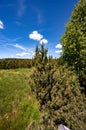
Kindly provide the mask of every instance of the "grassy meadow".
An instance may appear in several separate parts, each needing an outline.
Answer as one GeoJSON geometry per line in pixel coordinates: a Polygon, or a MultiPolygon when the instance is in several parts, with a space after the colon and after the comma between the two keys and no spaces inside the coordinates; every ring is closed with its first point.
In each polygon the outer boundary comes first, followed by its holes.
{"type": "Polygon", "coordinates": [[[0,70],[0,130],[27,130],[29,126],[33,121],[37,122],[39,120],[40,116],[40,114],[38,108],[38,103],[33,95],[31,91],[31,89],[29,85],[29,80],[31,72],[32,74],[33,68],[30,69],[19,69],[11,70],[13,69],[7,70],[0,70]]]}

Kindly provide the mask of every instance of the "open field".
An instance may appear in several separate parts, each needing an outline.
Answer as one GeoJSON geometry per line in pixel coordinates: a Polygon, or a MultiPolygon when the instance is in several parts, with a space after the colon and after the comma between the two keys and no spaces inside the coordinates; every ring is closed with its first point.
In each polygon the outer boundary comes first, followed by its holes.
{"type": "Polygon", "coordinates": [[[31,90],[29,84],[29,79],[30,75],[33,70],[34,69],[17,69],[13,70],[0,70],[0,130],[27,130],[28,126],[33,120],[38,121],[39,119],[39,115],[38,104],[34,96],[32,95],[31,90]]]}

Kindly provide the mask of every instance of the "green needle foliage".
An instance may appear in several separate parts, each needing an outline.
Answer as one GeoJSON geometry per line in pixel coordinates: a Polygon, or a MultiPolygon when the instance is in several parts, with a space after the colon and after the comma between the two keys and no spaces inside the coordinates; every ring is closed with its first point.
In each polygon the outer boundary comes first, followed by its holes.
{"type": "Polygon", "coordinates": [[[46,52],[43,44],[40,50],[38,48],[40,57],[36,57],[38,62],[36,62],[36,68],[33,73],[31,78],[33,79],[33,83],[31,85],[32,90],[34,93],[39,102],[40,106],[39,109],[41,113],[41,119],[39,123],[39,129],[42,130],[57,130],[59,124],[62,124],[60,123],[67,125],[70,129],[75,130],[81,129],[85,129],[85,116],[86,118],[85,111],[86,107],[85,103],[85,99],[83,95],[81,93],[79,84],[78,79],[75,73],[68,70],[66,66],[62,66],[58,68],[53,63],[53,62],[52,58],[48,58],[47,56],[47,52],[46,55],[46,56],[44,55],[42,54],[46,52]]]}
{"type": "Polygon", "coordinates": [[[75,8],[69,21],[66,25],[66,29],[65,33],[62,37],[61,40],[63,52],[62,56],[64,61],[65,62],[66,62],[71,69],[76,71],[77,75],[78,75],[79,81],[82,87],[84,87],[86,91],[86,87],[86,60],[86,0],[79,0],[79,1],[75,8]]]}
{"type": "Polygon", "coordinates": [[[54,75],[54,80],[55,78],[56,82],[51,91],[52,102],[48,102],[47,106],[48,108],[50,119],[54,121],[51,122],[54,122],[54,126],[58,126],[58,124],[63,124],[67,125],[70,129],[75,130],[82,129],[86,129],[85,123],[86,115],[86,104],[85,106],[86,101],[84,97],[81,93],[80,91],[79,84],[78,80],[75,74],[74,73],[74,72],[69,71],[66,67],[62,67],[60,68],[56,71],[54,75]]]}

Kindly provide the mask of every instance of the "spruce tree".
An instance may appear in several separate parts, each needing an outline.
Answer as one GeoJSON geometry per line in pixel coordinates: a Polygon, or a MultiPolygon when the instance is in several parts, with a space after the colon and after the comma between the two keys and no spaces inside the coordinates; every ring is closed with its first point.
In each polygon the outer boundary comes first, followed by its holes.
{"type": "MultiPolygon", "coordinates": [[[[48,120],[50,120],[55,128],[56,128],[57,128],[59,124],[63,124],[67,126],[72,130],[79,130],[86,129],[85,123],[86,117],[86,104],[85,106],[86,101],[85,97],[81,93],[79,83],[76,75],[73,71],[69,71],[67,67],[66,69],[66,66],[62,66],[54,73],[54,77],[55,85],[54,83],[51,92],[51,101],[47,102],[47,106],[45,111],[48,111],[48,120]]],[[[47,114],[43,114],[45,115],[47,114]]],[[[45,117],[47,116],[43,116],[45,117]]],[[[58,129],[54,129],[56,130],[58,129]]]]}
{"type": "Polygon", "coordinates": [[[86,108],[84,96],[81,93],[79,83],[76,74],[73,72],[68,70],[66,66],[60,66],[58,69],[55,65],[53,61],[52,63],[52,57],[49,57],[48,59],[47,54],[47,53],[45,53],[46,55],[44,55],[44,52],[46,52],[43,44],[42,46],[41,44],[41,49],[39,49],[40,55],[36,68],[33,73],[31,78],[33,81],[31,85],[32,90],[34,94],[39,102],[39,107],[41,114],[41,119],[39,125],[39,129],[37,130],[57,130],[59,124],[61,124],[61,123],[69,127],[70,129],[74,130],[83,129],[81,128],[85,129],[85,116],[86,118],[85,111],[86,108]],[[47,57],[47,60],[44,58],[47,57]]]}
{"type": "Polygon", "coordinates": [[[66,61],[68,65],[69,66],[73,69],[71,70],[75,70],[78,76],[81,86],[85,87],[86,85],[86,0],[79,0],[79,1],[75,8],[69,21],[66,25],[66,29],[65,33],[61,39],[62,46],[63,52],[62,56],[65,63],[66,61]]]}

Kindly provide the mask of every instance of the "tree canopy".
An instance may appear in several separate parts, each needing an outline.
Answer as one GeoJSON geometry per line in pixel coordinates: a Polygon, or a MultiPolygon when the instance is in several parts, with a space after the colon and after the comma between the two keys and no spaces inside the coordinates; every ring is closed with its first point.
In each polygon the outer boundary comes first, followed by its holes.
{"type": "Polygon", "coordinates": [[[86,80],[86,75],[85,77],[86,69],[86,1],[84,0],[80,0],[76,6],[69,21],[66,25],[66,30],[64,34],[61,39],[63,53],[62,55],[64,62],[66,62],[68,65],[69,66],[74,70],[75,70],[78,76],[81,86],[84,86],[85,88],[86,82],[82,82],[86,80]]]}

